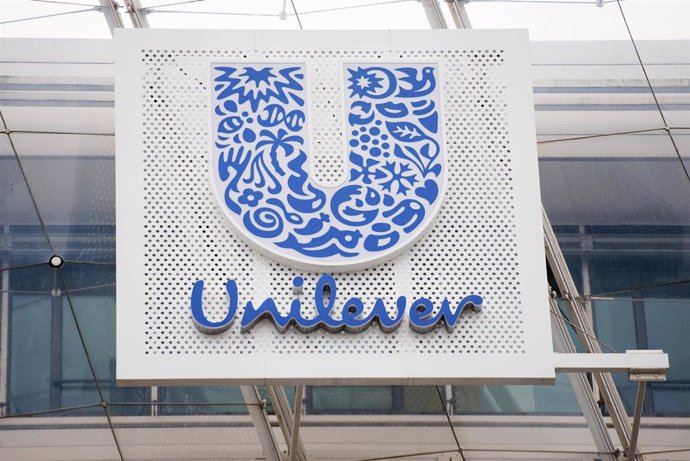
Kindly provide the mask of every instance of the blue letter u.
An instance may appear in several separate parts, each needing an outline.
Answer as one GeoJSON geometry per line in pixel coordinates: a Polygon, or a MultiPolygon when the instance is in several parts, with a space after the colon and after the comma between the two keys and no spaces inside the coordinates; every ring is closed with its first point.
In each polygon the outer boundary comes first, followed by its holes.
{"type": "Polygon", "coordinates": [[[200,280],[194,283],[191,298],[191,309],[194,326],[203,333],[208,334],[218,334],[223,332],[230,328],[234,320],[237,309],[237,286],[234,280],[229,280],[226,285],[226,289],[229,305],[228,311],[226,316],[221,322],[212,322],[207,319],[203,311],[203,297],[204,281],[200,280]]]}

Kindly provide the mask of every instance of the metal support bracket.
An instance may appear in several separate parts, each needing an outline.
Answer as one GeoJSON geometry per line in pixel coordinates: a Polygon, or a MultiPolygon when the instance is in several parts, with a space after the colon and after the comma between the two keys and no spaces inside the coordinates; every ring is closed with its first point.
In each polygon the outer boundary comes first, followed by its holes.
{"type": "Polygon", "coordinates": [[[123,22],[118,10],[119,6],[114,0],[99,0],[101,11],[104,15],[109,28],[112,35],[115,28],[124,28],[123,22]]]}
{"type": "Polygon", "coordinates": [[[556,372],[627,372],[632,381],[665,381],[667,371],[669,367],[668,355],[660,350],[628,350],[624,353],[554,353],[554,364],[556,372]]]}
{"type": "MultiPolygon", "coordinates": [[[[594,329],[584,309],[579,300],[579,294],[568,268],[545,210],[542,208],[543,228],[546,257],[569,313],[569,317],[576,329],[576,333],[585,352],[589,354],[601,354],[601,349],[599,344],[595,339],[594,329]]],[[[598,386],[601,395],[609,411],[612,422],[624,451],[629,452],[632,431],[624,405],[610,373],[606,372],[593,372],[592,376],[598,386]]],[[[644,461],[642,455],[637,454],[634,459],[638,461],[644,461]]]]}
{"type": "Polygon", "coordinates": [[[427,17],[431,29],[447,29],[448,27],[444,17],[441,11],[439,3],[435,0],[421,0],[421,3],[427,17]]]}
{"type": "Polygon", "coordinates": [[[632,426],[629,450],[624,453],[624,459],[632,459],[637,453],[637,443],[639,432],[644,400],[647,381],[642,380],[638,382],[635,407],[632,426]]]}
{"type": "Polygon", "coordinates": [[[644,401],[646,385],[648,381],[656,382],[665,380],[669,364],[668,355],[659,350],[628,350],[624,353],[584,354],[578,353],[554,353],[554,364],[556,372],[627,372],[630,380],[638,382],[635,407],[630,437],[629,446],[624,453],[625,460],[634,459],[633,454],[637,455],[637,444],[644,401]]]}
{"type": "MultiPolygon", "coordinates": [[[[580,372],[567,374],[573,393],[585,419],[593,440],[598,451],[609,455],[602,455],[602,460],[616,461],[615,452],[616,448],[594,395],[593,390],[586,373],[580,372]]],[[[576,354],[577,350],[563,318],[552,314],[551,321],[555,349],[560,352],[559,356],[576,354]]],[[[550,307],[553,312],[558,312],[558,305],[554,297],[550,297],[550,307]]],[[[554,356],[554,364],[556,369],[556,360],[554,356]]]]}
{"type": "Polygon", "coordinates": [[[267,461],[281,461],[281,456],[278,444],[275,439],[265,407],[265,402],[261,399],[257,386],[251,386],[245,385],[240,387],[244,399],[262,448],[263,454],[267,461]]]}
{"type": "Polygon", "coordinates": [[[146,17],[145,10],[143,10],[139,0],[124,0],[126,10],[129,15],[133,25],[136,28],[150,28],[146,17]]]}
{"type": "Polygon", "coordinates": [[[272,404],[275,413],[284,438],[289,448],[288,456],[290,461],[307,461],[306,451],[299,434],[303,394],[304,386],[296,386],[295,403],[295,407],[294,412],[290,407],[288,398],[283,386],[277,385],[268,385],[267,388],[272,404]]]}
{"type": "Polygon", "coordinates": [[[466,0],[446,0],[452,17],[456,28],[459,29],[470,29],[472,28],[470,20],[465,8],[466,0]]]}

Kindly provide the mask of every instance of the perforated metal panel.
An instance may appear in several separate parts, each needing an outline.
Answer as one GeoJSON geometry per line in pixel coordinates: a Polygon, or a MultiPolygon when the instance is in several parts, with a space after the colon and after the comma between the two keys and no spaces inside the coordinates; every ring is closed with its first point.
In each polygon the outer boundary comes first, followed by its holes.
{"type": "Polygon", "coordinates": [[[353,33],[124,31],[117,36],[116,74],[118,229],[118,380],[123,383],[150,382],[231,382],[298,381],[311,382],[424,382],[521,380],[549,381],[553,373],[540,216],[526,33],[466,31],[382,32],[353,33]],[[430,231],[409,250],[381,264],[356,272],[336,274],[339,305],[351,297],[360,297],[369,308],[381,297],[391,313],[398,296],[430,298],[438,308],[444,298],[456,303],[468,294],[479,294],[485,299],[482,312],[464,311],[453,333],[441,328],[425,334],[414,333],[406,323],[388,335],[374,326],[360,333],[329,333],[321,329],[307,335],[293,329],[281,334],[266,320],[242,334],[238,322],[221,335],[206,335],[197,330],[190,319],[189,298],[194,281],[205,280],[204,309],[209,320],[222,320],[228,309],[224,288],[228,279],[236,280],[239,292],[239,319],[248,300],[258,303],[270,296],[285,314],[293,299],[292,278],[304,276],[303,315],[316,315],[310,299],[319,274],[301,271],[260,254],[233,231],[213,193],[210,177],[212,140],[210,63],[263,62],[306,63],[312,174],[318,185],[335,186],[345,180],[343,100],[343,62],[437,62],[443,99],[440,111],[447,164],[448,185],[442,208],[430,231]]]}

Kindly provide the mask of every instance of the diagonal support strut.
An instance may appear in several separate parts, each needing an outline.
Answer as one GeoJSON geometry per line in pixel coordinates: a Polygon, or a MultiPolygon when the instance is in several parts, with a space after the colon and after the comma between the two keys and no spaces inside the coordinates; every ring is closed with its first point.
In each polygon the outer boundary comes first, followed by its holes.
{"type": "MultiPolygon", "coordinates": [[[[579,294],[566,263],[546,212],[542,207],[544,241],[547,261],[551,269],[561,294],[566,301],[566,306],[568,310],[570,319],[576,327],[576,331],[585,353],[601,353],[601,348],[595,339],[594,329],[579,301],[579,294]]],[[[592,373],[593,378],[597,384],[602,397],[609,411],[616,432],[625,452],[629,452],[632,433],[626,411],[621,398],[610,373],[592,373]]],[[[643,456],[639,454],[634,457],[638,461],[643,461],[643,456]]]]}
{"type": "Polygon", "coordinates": [[[255,429],[262,447],[263,455],[267,461],[281,461],[281,456],[278,444],[274,436],[263,401],[256,386],[242,385],[240,388],[255,429]]]}
{"type": "Polygon", "coordinates": [[[303,386],[296,386],[295,403],[295,407],[294,412],[290,407],[288,398],[283,386],[277,385],[268,385],[267,387],[276,416],[285,440],[289,448],[289,460],[302,461],[307,461],[306,451],[299,435],[303,390],[303,386]]]}

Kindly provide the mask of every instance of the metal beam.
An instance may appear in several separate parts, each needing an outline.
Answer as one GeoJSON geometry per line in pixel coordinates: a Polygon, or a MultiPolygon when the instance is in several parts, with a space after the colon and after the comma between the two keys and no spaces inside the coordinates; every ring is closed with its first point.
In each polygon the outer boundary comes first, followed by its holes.
{"type": "MultiPolygon", "coordinates": [[[[0,417],[8,416],[9,410],[8,406],[9,354],[9,280],[9,258],[5,258],[2,266],[4,270],[0,274],[2,291],[0,294],[0,417]]],[[[3,238],[0,244],[9,247],[9,232],[10,226],[5,225],[3,231],[3,238]]]]}
{"type": "Polygon", "coordinates": [[[456,29],[471,29],[472,27],[469,17],[466,10],[465,5],[469,1],[461,0],[446,0],[449,9],[455,25],[456,29]]]}
{"type": "MultiPolygon", "coordinates": [[[[612,453],[604,457],[609,461],[615,461],[616,447],[612,440],[602,414],[597,403],[588,379],[586,373],[568,373],[568,377],[574,394],[591,434],[597,450],[602,453],[612,453]]],[[[567,328],[565,321],[559,316],[551,315],[551,320],[555,349],[561,353],[576,354],[576,348],[567,328]]],[[[553,312],[558,312],[558,305],[553,295],[550,299],[550,307],[553,312]]]]}
{"type": "Polygon", "coordinates": [[[150,28],[146,17],[146,12],[143,10],[139,0],[124,0],[126,10],[129,15],[133,25],[136,28],[150,28]]]}
{"type": "Polygon", "coordinates": [[[283,436],[290,450],[290,459],[301,461],[307,461],[306,451],[299,435],[299,419],[297,419],[298,413],[301,417],[301,412],[296,410],[301,409],[302,399],[299,388],[302,388],[303,393],[303,386],[297,386],[295,400],[295,412],[290,408],[289,401],[283,386],[277,385],[268,385],[267,387],[274,411],[278,420],[283,436]],[[297,446],[292,446],[294,441],[297,446]]]}
{"type": "Polygon", "coordinates": [[[289,449],[289,461],[298,461],[301,459],[299,455],[300,454],[304,455],[304,449],[301,443],[300,436],[300,425],[302,410],[302,405],[304,389],[304,385],[296,385],[295,400],[293,415],[292,431],[289,449]],[[301,448],[302,453],[298,453],[298,447],[301,448]]]}
{"type": "Polygon", "coordinates": [[[637,451],[637,443],[644,401],[646,385],[646,381],[640,381],[638,384],[636,396],[636,403],[634,413],[630,446],[628,450],[625,454],[626,459],[631,459],[631,455],[635,455],[637,451]]]}
{"type": "Polygon", "coordinates": [[[267,461],[281,461],[281,455],[270,424],[263,399],[261,399],[257,386],[242,385],[240,388],[255,429],[262,447],[263,455],[267,461]]]}
{"type": "MultiPolygon", "coordinates": [[[[601,354],[601,349],[596,339],[592,325],[584,309],[579,300],[579,294],[568,268],[545,210],[542,208],[544,239],[547,260],[569,313],[570,321],[575,325],[577,335],[585,352],[592,354],[601,354]]],[[[619,393],[615,385],[610,373],[591,373],[599,388],[600,393],[608,409],[611,419],[624,451],[628,451],[631,438],[631,430],[626,411],[619,393]]],[[[643,461],[642,455],[637,455],[635,459],[643,461]]]]}
{"type": "Polygon", "coordinates": [[[629,350],[624,353],[604,353],[594,354],[572,353],[554,353],[554,364],[557,372],[626,372],[632,377],[637,376],[637,381],[664,381],[669,365],[668,355],[660,350],[629,350]]]}
{"type": "Polygon", "coordinates": [[[421,3],[426,15],[430,25],[431,29],[447,29],[448,27],[437,0],[421,0],[421,3]]]}
{"type": "Polygon", "coordinates": [[[109,27],[112,35],[115,28],[123,28],[124,26],[123,22],[118,10],[119,8],[119,4],[117,4],[116,0],[99,0],[101,7],[101,11],[104,15],[107,23],[109,27]]]}

